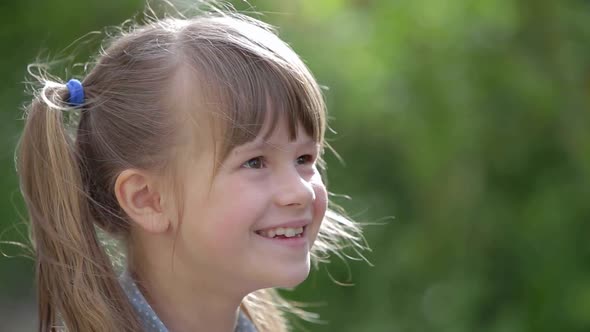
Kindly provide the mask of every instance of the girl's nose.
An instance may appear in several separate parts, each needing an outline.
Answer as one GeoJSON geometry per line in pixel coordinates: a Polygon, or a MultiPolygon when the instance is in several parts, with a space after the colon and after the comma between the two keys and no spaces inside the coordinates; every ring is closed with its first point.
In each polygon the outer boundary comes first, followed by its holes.
{"type": "Polygon", "coordinates": [[[278,175],[279,179],[276,183],[275,200],[279,206],[293,206],[306,207],[315,200],[315,193],[312,184],[303,177],[295,170],[284,171],[281,175],[278,175]]]}

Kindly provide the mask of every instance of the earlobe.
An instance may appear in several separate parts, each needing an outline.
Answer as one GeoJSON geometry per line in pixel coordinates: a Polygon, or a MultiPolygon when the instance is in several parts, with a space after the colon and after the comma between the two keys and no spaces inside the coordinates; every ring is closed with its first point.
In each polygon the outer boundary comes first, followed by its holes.
{"type": "Polygon", "coordinates": [[[134,169],[126,169],[118,175],[114,188],[116,197],[120,205],[129,217],[131,222],[133,222],[144,230],[151,233],[164,233],[170,226],[170,222],[166,215],[164,210],[161,205],[161,194],[157,189],[152,178],[144,172],[134,169]]]}

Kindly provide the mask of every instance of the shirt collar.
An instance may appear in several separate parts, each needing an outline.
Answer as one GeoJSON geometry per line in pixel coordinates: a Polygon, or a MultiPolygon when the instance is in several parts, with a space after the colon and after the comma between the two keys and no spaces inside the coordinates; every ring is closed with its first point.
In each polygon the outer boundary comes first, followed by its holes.
{"type": "MultiPolygon", "coordinates": [[[[139,318],[143,325],[146,332],[169,332],[166,327],[146,300],[127,270],[124,270],[120,276],[119,281],[122,287],[134,308],[139,318]]],[[[239,309],[238,321],[234,332],[257,332],[257,329],[247,316],[239,309]]]]}

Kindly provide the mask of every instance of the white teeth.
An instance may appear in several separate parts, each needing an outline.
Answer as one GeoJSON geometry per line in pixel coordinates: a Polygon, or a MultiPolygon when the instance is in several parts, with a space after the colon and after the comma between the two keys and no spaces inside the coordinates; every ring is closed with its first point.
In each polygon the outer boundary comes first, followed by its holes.
{"type": "Polygon", "coordinates": [[[257,233],[265,237],[272,238],[279,235],[283,235],[286,237],[300,237],[300,236],[303,232],[303,227],[293,228],[289,228],[277,227],[279,228],[272,229],[265,231],[260,231],[257,233]]]}

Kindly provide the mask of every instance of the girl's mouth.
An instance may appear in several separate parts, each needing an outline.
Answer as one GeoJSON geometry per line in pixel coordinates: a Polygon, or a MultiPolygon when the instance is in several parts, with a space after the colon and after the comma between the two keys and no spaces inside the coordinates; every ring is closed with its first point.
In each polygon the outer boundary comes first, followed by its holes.
{"type": "Polygon", "coordinates": [[[308,238],[307,240],[306,232],[307,226],[302,226],[304,227],[282,229],[278,228],[273,229],[269,229],[265,231],[255,231],[256,235],[260,237],[263,242],[276,246],[294,248],[298,249],[307,248],[309,249],[308,238]]]}
{"type": "Polygon", "coordinates": [[[303,237],[304,232],[306,228],[306,225],[301,227],[280,227],[269,229],[256,231],[256,234],[266,238],[273,239],[284,239],[299,238],[303,237]]]}

